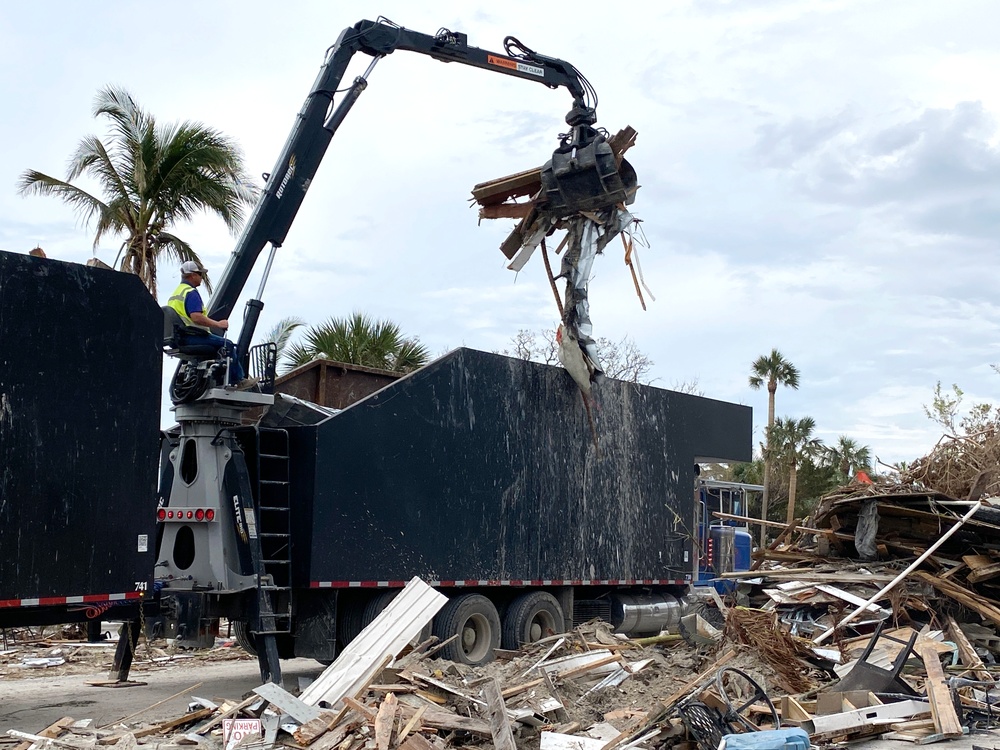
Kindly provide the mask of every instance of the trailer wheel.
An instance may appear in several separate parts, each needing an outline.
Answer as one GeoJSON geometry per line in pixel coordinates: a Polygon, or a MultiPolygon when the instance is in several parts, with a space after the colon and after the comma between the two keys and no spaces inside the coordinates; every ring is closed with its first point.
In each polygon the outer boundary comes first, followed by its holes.
{"type": "Polygon", "coordinates": [[[488,598],[479,594],[463,594],[450,599],[434,619],[433,632],[440,640],[444,641],[457,635],[456,639],[446,645],[439,653],[442,658],[469,665],[480,665],[490,661],[494,658],[493,650],[500,646],[500,620],[496,608],[488,598]]]}
{"type": "Polygon", "coordinates": [[[502,648],[510,650],[517,650],[524,644],[531,643],[564,631],[564,614],[557,600],[547,592],[536,591],[522,595],[512,601],[504,616],[501,638],[502,648]]]}
{"type": "MultiPolygon", "coordinates": [[[[254,634],[250,630],[249,624],[242,620],[232,620],[232,633],[239,646],[251,655],[257,656],[257,652],[254,634]]],[[[279,659],[285,659],[294,658],[294,641],[291,635],[281,634],[275,636],[279,659]]]]}
{"type": "MultiPolygon", "coordinates": [[[[355,638],[366,627],[388,606],[402,589],[381,592],[366,601],[355,601],[343,605],[341,617],[338,627],[338,638],[342,648],[355,638]]],[[[421,632],[415,642],[418,643],[431,636],[431,627],[429,623],[421,632]]]]}

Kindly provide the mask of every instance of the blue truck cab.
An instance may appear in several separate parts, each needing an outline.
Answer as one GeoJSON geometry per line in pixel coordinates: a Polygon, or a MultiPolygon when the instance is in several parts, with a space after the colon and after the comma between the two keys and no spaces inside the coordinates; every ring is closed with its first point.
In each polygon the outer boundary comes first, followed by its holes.
{"type": "Polygon", "coordinates": [[[715,517],[714,512],[742,516],[747,515],[748,503],[755,493],[763,493],[763,486],[719,480],[698,478],[695,484],[695,508],[697,536],[697,546],[693,582],[695,586],[713,586],[721,593],[728,593],[735,587],[735,580],[719,578],[721,574],[736,571],[747,570],[751,567],[752,536],[745,522],[732,519],[715,517]]]}

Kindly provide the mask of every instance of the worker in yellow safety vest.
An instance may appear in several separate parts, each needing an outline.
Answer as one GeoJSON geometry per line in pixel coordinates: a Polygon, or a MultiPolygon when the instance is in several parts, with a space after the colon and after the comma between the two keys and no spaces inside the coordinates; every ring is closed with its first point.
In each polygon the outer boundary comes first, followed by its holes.
{"type": "Polygon", "coordinates": [[[186,327],[179,332],[181,346],[207,346],[216,347],[230,359],[230,382],[240,389],[249,387],[257,383],[257,379],[245,379],[243,369],[236,354],[235,344],[226,338],[211,333],[211,329],[229,330],[229,323],[228,319],[214,320],[205,315],[204,303],[198,290],[204,279],[205,271],[196,261],[185,261],[180,268],[181,282],[169,299],[168,306],[177,312],[186,327]]]}

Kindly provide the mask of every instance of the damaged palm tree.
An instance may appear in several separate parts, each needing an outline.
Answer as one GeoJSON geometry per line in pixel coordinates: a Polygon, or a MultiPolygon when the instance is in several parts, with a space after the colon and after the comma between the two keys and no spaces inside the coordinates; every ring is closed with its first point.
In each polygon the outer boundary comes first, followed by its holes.
{"type": "MultiPolygon", "coordinates": [[[[559,359],[587,397],[592,382],[602,374],[589,308],[588,285],[595,259],[614,238],[629,230],[637,221],[625,208],[633,202],[638,186],[635,171],[623,157],[625,151],[635,143],[636,131],[626,128],[610,139],[594,126],[596,116],[593,108],[575,107],[566,117],[572,131],[562,135],[560,145],[543,168],[476,185],[472,193],[481,206],[480,218],[521,218],[520,223],[500,247],[511,262],[508,268],[519,272],[540,246],[560,314],[559,359]],[[558,231],[566,232],[556,251],[561,257],[559,275],[553,276],[544,241],[558,231]],[[561,299],[555,284],[558,279],[565,279],[565,289],[561,299]],[[518,203],[515,199],[531,195],[530,201],[518,203]]],[[[639,280],[631,261],[631,243],[626,241],[626,261],[632,270],[638,292],[639,280]]]]}

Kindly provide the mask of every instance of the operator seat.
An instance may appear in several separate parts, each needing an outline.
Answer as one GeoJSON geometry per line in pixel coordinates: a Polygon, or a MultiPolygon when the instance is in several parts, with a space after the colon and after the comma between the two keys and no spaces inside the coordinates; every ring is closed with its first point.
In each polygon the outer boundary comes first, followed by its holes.
{"type": "MultiPolygon", "coordinates": [[[[187,328],[177,311],[168,306],[162,306],[164,317],[164,327],[163,350],[166,354],[184,359],[202,360],[219,358],[219,347],[204,344],[190,345],[181,345],[181,334],[187,328]]],[[[203,329],[196,329],[199,334],[204,333],[203,329]]]]}

